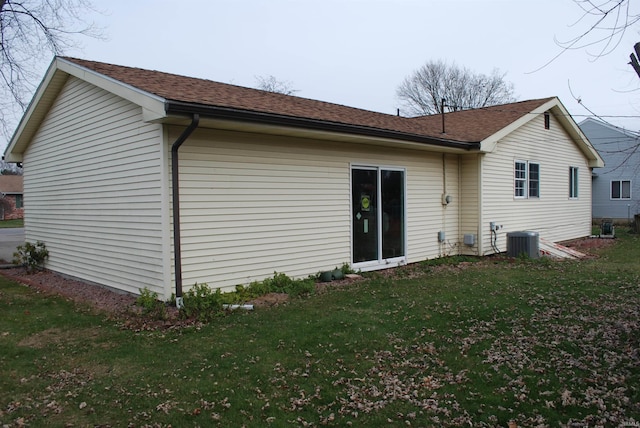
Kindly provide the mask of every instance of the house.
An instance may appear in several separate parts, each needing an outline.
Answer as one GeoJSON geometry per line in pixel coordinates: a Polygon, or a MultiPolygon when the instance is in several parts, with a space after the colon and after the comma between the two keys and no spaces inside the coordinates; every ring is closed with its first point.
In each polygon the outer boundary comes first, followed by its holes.
{"type": "Polygon", "coordinates": [[[183,76],[78,59],[55,57],[5,152],[6,161],[23,163],[26,204],[26,241],[44,241],[50,253],[48,269],[136,294],[144,287],[166,298],[200,282],[224,290],[281,273],[300,278],[349,263],[355,270],[376,270],[452,254],[486,255],[505,250],[507,231],[535,230],[546,239],[558,242],[591,234],[591,168],[602,166],[602,160],[559,100],[553,97],[422,118],[407,118],[183,76]]]}
{"type": "Polygon", "coordinates": [[[24,210],[23,203],[23,177],[19,175],[0,175],[0,220],[5,220],[22,219],[24,210]]]}
{"type": "Polygon", "coordinates": [[[605,161],[606,167],[594,171],[592,183],[592,213],[594,222],[599,222],[603,219],[609,219],[619,223],[627,223],[633,219],[636,214],[640,213],[640,133],[626,130],[596,119],[588,118],[580,123],[579,126],[605,161]]]}

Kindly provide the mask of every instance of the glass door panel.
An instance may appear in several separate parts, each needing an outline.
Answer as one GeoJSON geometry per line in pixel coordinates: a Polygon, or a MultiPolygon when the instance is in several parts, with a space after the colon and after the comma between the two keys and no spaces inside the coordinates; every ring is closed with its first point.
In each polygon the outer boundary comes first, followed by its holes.
{"type": "Polygon", "coordinates": [[[379,260],[378,251],[378,169],[352,169],[352,199],[353,231],[353,262],[356,263],[379,260]]]}
{"type": "Polygon", "coordinates": [[[382,219],[382,257],[386,259],[405,256],[405,252],[404,197],[404,171],[382,170],[381,173],[382,219]]]}

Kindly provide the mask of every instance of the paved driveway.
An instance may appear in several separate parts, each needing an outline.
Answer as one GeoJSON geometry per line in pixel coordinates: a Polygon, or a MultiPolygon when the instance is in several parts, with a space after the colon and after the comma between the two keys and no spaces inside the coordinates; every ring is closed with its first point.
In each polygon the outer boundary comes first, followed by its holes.
{"type": "Polygon", "coordinates": [[[0,228],[0,260],[4,260],[6,262],[11,262],[13,258],[13,254],[16,250],[16,247],[24,243],[25,236],[23,228],[0,228]]]}

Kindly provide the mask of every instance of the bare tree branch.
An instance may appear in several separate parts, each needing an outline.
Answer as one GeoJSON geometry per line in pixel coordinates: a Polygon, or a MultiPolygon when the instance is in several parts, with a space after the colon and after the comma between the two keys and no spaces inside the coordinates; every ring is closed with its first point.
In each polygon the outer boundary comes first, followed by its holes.
{"type": "MultiPolygon", "coordinates": [[[[635,132],[629,132],[629,135],[634,135],[635,144],[622,150],[617,149],[615,150],[604,150],[600,147],[598,151],[603,154],[608,154],[621,153],[625,155],[614,168],[608,172],[612,172],[624,167],[628,164],[631,159],[640,151],[640,136],[635,132]]],[[[568,83],[569,91],[571,95],[579,105],[580,105],[586,110],[595,118],[604,124],[605,124],[614,128],[619,128],[598,115],[585,105],[580,97],[575,95],[569,81],[568,83]]],[[[640,169],[640,164],[634,166],[636,174],[640,169]]],[[[638,42],[637,46],[640,46],[638,42]]]]}
{"type": "Polygon", "coordinates": [[[281,81],[277,79],[272,74],[267,76],[256,76],[257,88],[266,91],[270,92],[283,94],[288,95],[292,95],[299,91],[292,88],[291,82],[285,81],[281,81]]]}
{"type": "Polygon", "coordinates": [[[18,117],[26,108],[31,97],[41,78],[40,73],[53,56],[64,54],[67,49],[78,47],[76,40],[78,35],[101,38],[101,32],[94,24],[81,17],[89,12],[97,12],[89,0],[0,0],[0,134],[8,138],[18,117]]]}
{"type": "Polygon", "coordinates": [[[440,60],[438,61],[429,61],[406,78],[397,89],[397,96],[403,103],[407,114],[411,116],[429,115],[442,112],[442,99],[446,99],[446,107],[453,111],[462,109],[477,108],[515,101],[513,94],[513,85],[504,80],[504,76],[496,68],[489,76],[472,72],[468,69],[459,67],[455,64],[450,65],[440,60]]]}
{"type": "Polygon", "coordinates": [[[553,39],[561,50],[547,62],[529,73],[533,73],[546,67],[569,50],[578,50],[593,47],[599,47],[594,53],[586,52],[594,60],[611,53],[620,45],[627,30],[640,21],[640,11],[635,11],[632,7],[631,0],[601,0],[597,3],[592,0],[572,0],[582,11],[582,15],[569,27],[581,28],[576,36],[566,40],[553,39]]]}

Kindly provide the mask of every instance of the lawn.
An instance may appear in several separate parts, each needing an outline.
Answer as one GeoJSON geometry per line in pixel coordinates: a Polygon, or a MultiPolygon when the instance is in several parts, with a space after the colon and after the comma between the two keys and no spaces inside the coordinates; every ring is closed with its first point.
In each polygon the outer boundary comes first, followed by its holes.
{"type": "Polygon", "coordinates": [[[557,427],[636,426],[640,418],[640,254],[639,237],[618,230],[619,240],[596,258],[577,262],[490,259],[460,263],[455,259],[443,264],[427,262],[397,270],[393,277],[373,274],[358,284],[295,300],[284,306],[250,312],[237,311],[198,327],[135,332],[89,309],[0,279],[0,297],[4,305],[0,322],[0,426],[93,426],[178,427],[189,426],[260,427],[303,426],[444,426],[507,427],[512,420],[520,427],[557,427]]]}
{"type": "Polygon", "coordinates": [[[24,227],[24,220],[22,219],[17,219],[13,220],[1,220],[0,223],[0,228],[20,228],[24,227]]]}

